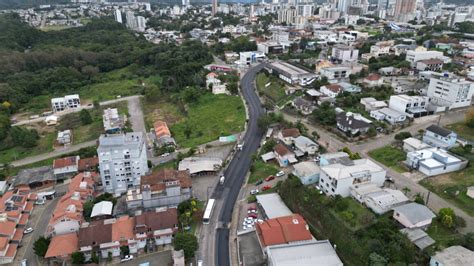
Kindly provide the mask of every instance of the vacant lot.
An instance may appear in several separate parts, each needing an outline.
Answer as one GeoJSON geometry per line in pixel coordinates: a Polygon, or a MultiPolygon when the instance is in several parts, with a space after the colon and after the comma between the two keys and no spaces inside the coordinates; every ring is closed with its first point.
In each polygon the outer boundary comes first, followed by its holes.
{"type": "Polygon", "coordinates": [[[177,123],[181,121],[184,117],[183,112],[179,109],[178,105],[171,103],[169,97],[162,97],[164,98],[157,102],[150,102],[145,99],[141,99],[142,103],[145,120],[146,128],[149,129],[153,127],[153,123],[157,121],[165,121],[169,126],[177,123]]]}
{"type": "Polygon", "coordinates": [[[36,155],[43,153],[49,152],[53,150],[53,145],[57,134],[54,132],[39,132],[40,138],[37,143],[38,146],[25,148],[26,147],[14,147],[0,151],[0,164],[7,163],[17,160],[36,155]]]}
{"type": "Polygon", "coordinates": [[[474,216],[474,200],[466,195],[467,187],[474,186],[474,166],[472,160],[468,167],[461,171],[451,173],[443,175],[431,177],[426,178],[419,183],[435,193],[458,206],[460,208],[464,210],[468,215],[474,216]]]}
{"type": "Polygon", "coordinates": [[[248,184],[254,184],[257,180],[264,179],[270,175],[275,175],[279,170],[279,169],[276,165],[269,163],[265,163],[261,160],[257,160],[252,167],[250,176],[248,180],[248,184]]]}
{"type": "Polygon", "coordinates": [[[460,137],[465,139],[467,140],[474,141],[474,128],[469,127],[464,123],[457,123],[449,125],[446,127],[456,132],[460,137]]]}
{"type": "Polygon", "coordinates": [[[259,73],[256,80],[257,86],[259,93],[265,95],[265,97],[275,104],[281,101],[287,97],[286,93],[285,92],[285,86],[282,81],[281,81],[277,78],[273,76],[268,76],[264,73],[259,73]],[[270,85],[266,87],[267,84],[271,84],[270,85]]]}
{"type": "Polygon", "coordinates": [[[190,104],[187,110],[187,115],[179,122],[170,126],[173,135],[180,147],[192,147],[212,141],[217,140],[219,136],[224,136],[243,131],[246,117],[243,103],[240,97],[236,96],[206,94],[202,96],[194,103],[190,104]]]}
{"type": "Polygon", "coordinates": [[[369,154],[373,159],[383,164],[388,167],[392,168],[398,172],[405,172],[405,170],[400,164],[400,162],[404,161],[406,158],[406,153],[399,149],[397,149],[388,145],[371,151],[370,150],[369,154]]]}

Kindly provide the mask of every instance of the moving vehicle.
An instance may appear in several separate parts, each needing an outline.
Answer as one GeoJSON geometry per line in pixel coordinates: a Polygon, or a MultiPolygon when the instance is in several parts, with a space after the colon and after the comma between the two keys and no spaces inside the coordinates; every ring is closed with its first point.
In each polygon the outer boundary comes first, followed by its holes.
{"type": "Polygon", "coordinates": [[[268,182],[276,178],[274,177],[276,176],[271,175],[266,178],[265,179],[266,182],[268,182]]]}
{"type": "Polygon", "coordinates": [[[279,171],[276,175],[276,177],[280,177],[285,175],[285,172],[283,171],[279,171]]]}
{"type": "Polygon", "coordinates": [[[203,217],[203,224],[209,224],[212,213],[215,203],[215,199],[209,199],[207,204],[206,207],[203,217]]]}
{"type": "Polygon", "coordinates": [[[225,181],[225,177],[223,176],[221,176],[219,182],[222,186],[223,185],[225,181]]]}
{"type": "Polygon", "coordinates": [[[126,262],[134,259],[134,256],[132,255],[126,255],[122,260],[121,258],[121,262],[126,262]]]}
{"type": "Polygon", "coordinates": [[[35,230],[31,227],[29,227],[24,230],[24,234],[28,234],[34,231],[35,230]]]}
{"type": "Polygon", "coordinates": [[[38,199],[35,201],[35,205],[44,205],[45,203],[45,199],[41,198],[42,199],[38,199]]]}

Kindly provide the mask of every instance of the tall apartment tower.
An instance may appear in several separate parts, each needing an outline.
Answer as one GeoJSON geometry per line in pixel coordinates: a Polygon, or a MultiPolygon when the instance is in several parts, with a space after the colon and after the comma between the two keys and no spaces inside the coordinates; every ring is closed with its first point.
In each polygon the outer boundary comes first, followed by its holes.
{"type": "Polygon", "coordinates": [[[217,0],[212,0],[212,15],[214,16],[217,12],[218,4],[217,0]]]}
{"type": "Polygon", "coordinates": [[[103,186],[106,192],[119,195],[126,192],[128,188],[136,187],[140,185],[140,177],[148,173],[147,152],[143,132],[133,132],[129,133],[112,135],[101,135],[99,139],[99,146],[97,151],[99,159],[100,174],[103,186]]]}
{"type": "Polygon", "coordinates": [[[114,13],[115,17],[115,21],[119,23],[123,23],[122,19],[122,15],[120,9],[116,9],[114,13]]]}
{"type": "Polygon", "coordinates": [[[396,0],[395,5],[394,16],[395,20],[402,22],[406,22],[414,18],[416,9],[416,0],[396,0]]]}

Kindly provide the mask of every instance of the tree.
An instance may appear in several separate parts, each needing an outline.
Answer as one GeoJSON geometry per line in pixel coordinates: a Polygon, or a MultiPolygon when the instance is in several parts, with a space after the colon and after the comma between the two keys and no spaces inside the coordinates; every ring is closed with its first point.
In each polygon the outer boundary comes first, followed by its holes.
{"type": "Polygon", "coordinates": [[[397,134],[394,137],[394,139],[400,142],[408,138],[412,137],[411,133],[409,132],[401,132],[397,134]]]}
{"type": "Polygon", "coordinates": [[[425,202],[422,195],[419,193],[418,192],[415,196],[415,198],[414,202],[418,203],[419,204],[425,205],[425,202]]]}
{"type": "Polygon", "coordinates": [[[377,132],[375,128],[374,127],[370,127],[367,133],[367,134],[369,137],[373,137],[377,135],[377,132]]]}
{"type": "Polygon", "coordinates": [[[388,263],[387,259],[378,254],[374,252],[369,255],[369,266],[384,266],[388,264],[388,263]]]}
{"type": "Polygon", "coordinates": [[[10,135],[12,139],[14,145],[19,146],[21,146],[27,148],[33,147],[37,145],[37,141],[39,138],[38,132],[34,129],[29,129],[18,126],[10,128],[10,135]]]}
{"type": "Polygon", "coordinates": [[[173,240],[173,245],[175,250],[184,250],[184,254],[186,259],[194,257],[195,251],[198,249],[199,245],[197,239],[193,234],[180,232],[181,233],[177,233],[173,240]]]}
{"type": "Polygon", "coordinates": [[[8,136],[8,134],[11,124],[9,117],[5,114],[4,113],[0,113],[0,141],[4,139],[8,136]]]}
{"type": "Polygon", "coordinates": [[[336,114],[335,109],[327,102],[323,102],[319,108],[313,111],[312,116],[316,121],[322,124],[327,125],[334,125],[336,122],[336,114]]]}
{"type": "Polygon", "coordinates": [[[441,208],[439,211],[439,218],[442,224],[448,228],[450,228],[454,227],[456,217],[453,209],[449,208],[441,208]]]}
{"type": "Polygon", "coordinates": [[[83,253],[79,252],[73,252],[71,255],[71,260],[73,265],[82,264],[86,263],[85,262],[85,257],[83,253]]]}
{"type": "Polygon", "coordinates": [[[50,243],[50,239],[42,236],[35,241],[34,246],[33,248],[36,255],[40,257],[44,258],[48,249],[50,243]]]}
{"type": "Polygon", "coordinates": [[[230,92],[228,93],[234,94],[232,95],[238,94],[238,84],[235,82],[229,82],[227,85],[227,90],[230,92]]]}
{"type": "Polygon", "coordinates": [[[92,118],[88,110],[86,109],[82,109],[80,112],[79,116],[82,124],[85,125],[91,124],[92,122],[92,118]]]}

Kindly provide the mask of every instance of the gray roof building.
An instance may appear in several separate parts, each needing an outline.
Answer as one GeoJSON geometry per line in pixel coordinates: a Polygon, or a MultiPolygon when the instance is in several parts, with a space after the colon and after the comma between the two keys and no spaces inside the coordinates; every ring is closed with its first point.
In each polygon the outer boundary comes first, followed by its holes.
{"type": "Polygon", "coordinates": [[[287,216],[293,214],[289,208],[286,205],[281,198],[277,193],[270,193],[268,194],[258,195],[256,196],[257,200],[257,202],[261,207],[266,217],[269,219],[285,216],[287,216]]]}
{"type": "Polygon", "coordinates": [[[416,203],[410,203],[393,208],[394,212],[393,217],[403,225],[408,228],[416,228],[425,227],[431,224],[432,218],[435,218],[436,216],[433,212],[424,205],[416,203]]]}
{"type": "Polygon", "coordinates": [[[53,183],[57,180],[55,179],[53,170],[51,166],[44,166],[40,167],[33,168],[20,170],[18,174],[13,178],[12,186],[15,187],[21,185],[27,185],[31,188],[41,187],[42,186],[49,183],[53,183]]]}
{"type": "Polygon", "coordinates": [[[461,246],[452,246],[438,252],[433,256],[431,257],[430,264],[432,266],[465,266],[472,265],[474,260],[474,252],[461,246]]]}
{"type": "Polygon", "coordinates": [[[268,246],[266,250],[268,257],[268,265],[273,266],[292,266],[296,265],[301,266],[342,266],[343,264],[330,242],[327,240],[318,241],[314,240],[315,241],[294,242],[296,243],[268,246]]]}
{"type": "Polygon", "coordinates": [[[435,242],[427,233],[422,230],[418,228],[414,229],[405,228],[400,230],[400,232],[406,235],[410,241],[414,244],[420,249],[422,250],[429,246],[433,245],[435,242]]]}

